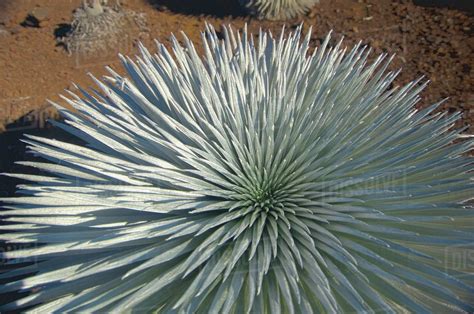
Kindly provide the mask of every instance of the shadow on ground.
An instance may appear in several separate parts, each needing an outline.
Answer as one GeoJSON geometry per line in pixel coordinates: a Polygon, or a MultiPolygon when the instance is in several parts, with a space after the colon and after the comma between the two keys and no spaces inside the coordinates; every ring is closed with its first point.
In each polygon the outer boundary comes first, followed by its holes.
{"type": "MultiPolygon", "coordinates": [[[[47,125],[43,128],[39,128],[32,126],[24,125],[25,118],[21,118],[7,126],[6,131],[0,133],[0,147],[2,151],[0,155],[0,173],[17,173],[40,174],[38,170],[28,167],[15,164],[16,161],[23,161],[28,160],[41,161],[41,159],[27,152],[27,145],[20,140],[25,139],[24,134],[28,134],[42,137],[59,139],[71,142],[78,142],[72,136],[57,128],[54,128],[47,125]]],[[[0,176],[0,198],[15,196],[16,186],[26,181],[5,176],[0,176]]],[[[27,296],[28,292],[19,293],[13,292],[0,294],[0,305],[9,303],[19,298],[27,296]]],[[[5,260],[0,256],[0,273],[7,270],[16,268],[20,266],[32,266],[34,271],[36,261],[25,261],[20,264],[7,265],[5,260]]],[[[28,244],[22,243],[6,243],[0,240],[0,253],[15,250],[28,248],[28,244]]],[[[25,276],[17,276],[19,277],[0,279],[0,285],[23,278],[25,276]]],[[[0,219],[0,225],[11,224],[0,219]]],[[[6,210],[1,206],[5,205],[0,202],[0,210],[6,210]]],[[[12,311],[8,313],[20,313],[20,311],[12,311]]]]}
{"type": "Polygon", "coordinates": [[[168,9],[173,12],[188,15],[193,15],[197,16],[202,15],[209,15],[221,18],[228,16],[232,16],[234,17],[246,15],[244,10],[237,0],[165,0],[148,0],[149,3],[159,9],[168,9]]]}
{"type": "Polygon", "coordinates": [[[470,14],[474,14],[474,0],[454,0],[456,1],[450,0],[414,0],[414,4],[422,6],[437,7],[446,7],[454,9],[462,10],[472,13],[470,14]]]}

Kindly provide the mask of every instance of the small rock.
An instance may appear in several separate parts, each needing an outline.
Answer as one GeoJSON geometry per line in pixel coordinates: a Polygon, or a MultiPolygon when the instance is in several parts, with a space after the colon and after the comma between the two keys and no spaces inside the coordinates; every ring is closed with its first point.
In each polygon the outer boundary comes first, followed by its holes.
{"type": "Polygon", "coordinates": [[[167,6],[165,5],[156,4],[155,7],[158,11],[163,11],[161,12],[167,11],[169,10],[167,6]]]}
{"type": "Polygon", "coordinates": [[[48,20],[49,22],[49,17],[48,10],[45,8],[37,7],[31,11],[28,15],[24,22],[22,24],[23,26],[30,27],[37,27],[35,28],[44,27],[47,23],[48,20]]]}
{"type": "Polygon", "coordinates": [[[34,9],[33,10],[30,14],[31,15],[35,17],[38,21],[42,22],[48,20],[49,20],[49,16],[48,11],[46,8],[42,8],[38,7],[34,9]]]}
{"type": "Polygon", "coordinates": [[[471,70],[471,66],[468,64],[462,64],[462,72],[465,74],[470,74],[471,70]]]}
{"type": "Polygon", "coordinates": [[[0,37],[3,37],[9,35],[9,32],[5,29],[6,28],[0,25],[0,37]]]}

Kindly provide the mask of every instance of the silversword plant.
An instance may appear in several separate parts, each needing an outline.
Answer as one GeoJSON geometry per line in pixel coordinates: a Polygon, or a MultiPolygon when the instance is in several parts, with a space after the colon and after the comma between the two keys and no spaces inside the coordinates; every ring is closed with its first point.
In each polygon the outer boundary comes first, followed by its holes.
{"type": "Polygon", "coordinates": [[[8,264],[35,259],[36,264],[0,274],[1,279],[13,278],[0,288],[0,292],[29,291],[29,295],[0,308],[4,311],[32,306],[39,312],[59,311],[114,312],[122,311],[243,312],[255,313],[388,312],[472,311],[473,279],[465,270],[449,266],[443,260],[445,248],[458,248],[473,242],[473,210],[466,202],[473,196],[472,159],[464,155],[472,146],[472,141],[459,142],[460,132],[451,128],[458,117],[434,112],[437,104],[421,111],[413,108],[425,84],[415,81],[401,88],[390,87],[398,73],[387,72],[388,60],[381,56],[367,66],[369,50],[359,44],[347,53],[340,43],[329,49],[330,36],[316,51],[308,53],[311,35],[301,36],[301,30],[275,38],[262,30],[257,38],[225,28],[223,42],[209,25],[203,37],[204,58],[199,57],[191,41],[184,37],[184,47],[173,37],[172,54],[161,43],[155,56],[141,46],[141,57],[134,61],[127,57],[121,57],[129,76],[123,77],[110,69],[110,76],[97,83],[101,91],[82,91],[82,98],[72,93],[65,99],[76,111],[59,108],[67,121],[53,123],[87,143],[82,145],[28,135],[29,149],[47,161],[20,163],[43,170],[43,175],[9,174],[33,182],[19,186],[22,197],[2,199],[7,203],[0,228],[10,230],[0,238],[11,243],[30,243],[33,247],[2,253],[8,264]]]}
{"type": "Polygon", "coordinates": [[[315,4],[319,3],[319,0],[239,0],[242,5],[248,10],[251,15],[254,15],[261,19],[280,20],[290,19],[296,17],[305,13],[311,9],[315,4]]]}

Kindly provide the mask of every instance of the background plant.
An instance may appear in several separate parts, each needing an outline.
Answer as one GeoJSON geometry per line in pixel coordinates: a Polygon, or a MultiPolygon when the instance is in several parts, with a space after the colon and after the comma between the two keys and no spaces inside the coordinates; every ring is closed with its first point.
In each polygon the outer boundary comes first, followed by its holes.
{"type": "Polygon", "coordinates": [[[83,0],[82,5],[74,11],[70,30],[66,35],[57,41],[64,45],[69,53],[81,53],[88,54],[99,51],[106,51],[121,42],[126,34],[131,29],[138,29],[138,31],[143,31],[147,29],[145,16],[129,10],[123,9],[117,0],[116,5],[112,7],[107,5],[107,1],[95,0],[83,0]]]}
{"type": "Polygon", "coordinates": [[[315,4],[319,3],[319,0],[239,0],[242,5],[248,10],[250,14],[254,15],[261,19],[280,20],[290,19],[303,14],[310,10],[315,4]]]}

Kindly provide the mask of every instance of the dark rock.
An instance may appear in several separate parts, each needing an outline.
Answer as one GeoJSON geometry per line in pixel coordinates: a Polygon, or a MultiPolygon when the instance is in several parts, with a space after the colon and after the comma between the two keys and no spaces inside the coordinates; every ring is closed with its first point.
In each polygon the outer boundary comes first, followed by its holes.
{"type": "Polygon", "coordinates": [[[39,28],[45,26],[45,25],[49,19],[48,10],[45,8],[38,7],[34,9],[28,14],[28,15],[25,20],[21,25],[25,27],[34,27],[39,28]]]}

